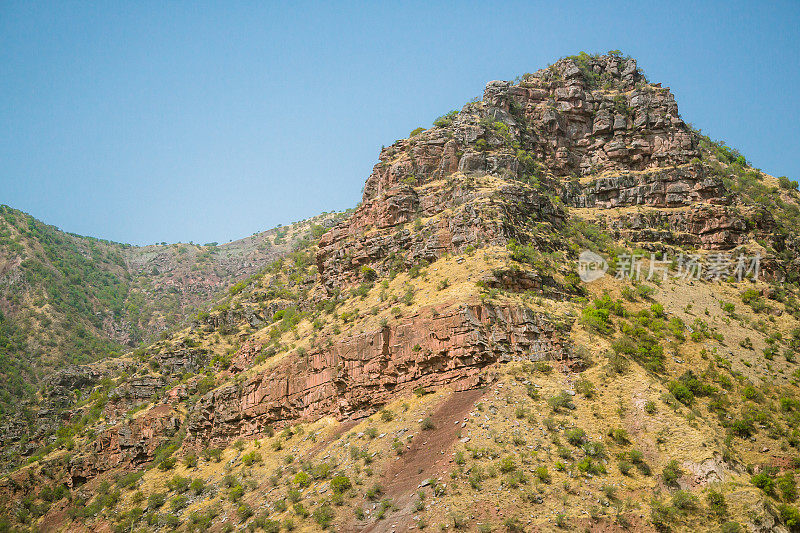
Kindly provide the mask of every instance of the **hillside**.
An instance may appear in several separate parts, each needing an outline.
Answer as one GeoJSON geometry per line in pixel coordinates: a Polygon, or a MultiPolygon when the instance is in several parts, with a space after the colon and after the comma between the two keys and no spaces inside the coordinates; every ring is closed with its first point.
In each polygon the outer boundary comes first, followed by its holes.
{"type": "MultiPolygon", "coordinates": [[[[800,464],[800,315],[798,279],[800,203],[796,182],[763,174],[738,153],[685,124],[669,89],[648,81],[632,59],[612,51],[604,56],[575,55],[514,81],[490,81],[482,96],[385,148],[365,185],[360,206],[328,228],[320,224],[296,232],[297,243],[274,258],[254,257],[254,274],[219,294],[213,305],[148,345],[56,374],[38,393],[31,411],[55,413],[60,424],[26,440],[4,439],[6,457],[23,453],[27,462],[0,479],[0,530],[229,531],[403,531],[414,529],[485,531],[799,531],[796,478],[800,464]]],[[[150,259],[137,261],[104,254],[102,272],[152,272],[150,259]]],[[[150,306],[158,293],[129,289],[150,306]]]]}
{"type": "MultiPolygon", "coordinates": [[[[271,261],[291,250],[301,239],[310,237],[311,228],[331,223],[336,215],[324,215],[283,228],[278,228],[225,244],[181,244],[138,247],[64,233],[8,206],[0,206],[0,344],[0,414],[19,414],[21,406],[23,417],[32,423],[34,415],[21,400],[30,399],[53,371],[119,354],[149,341],[180,324],[223,291],[256,273],[271,261]]],[[[7,442],[9,436],[4,434],[0,440],[7,442]]]]}

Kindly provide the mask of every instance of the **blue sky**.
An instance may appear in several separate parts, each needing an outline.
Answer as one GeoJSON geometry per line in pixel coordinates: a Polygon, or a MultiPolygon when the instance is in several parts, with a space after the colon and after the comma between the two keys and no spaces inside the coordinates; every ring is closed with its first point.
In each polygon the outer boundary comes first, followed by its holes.
{"type": "Polygon", "coordinates": [[[739,149],[758,167],[772,174],[800,178],[800,2],[640,2],[352,2],[22,2],[0,1],[0,201],[72,232],[138,244],[166,241],[223,242],[327,211],[354,207],[380,148],[481,94],[486,82],[534,71],[568,54],[619,49],[637,59],[649,78],[673,89],[684,120],[739,149]]]}

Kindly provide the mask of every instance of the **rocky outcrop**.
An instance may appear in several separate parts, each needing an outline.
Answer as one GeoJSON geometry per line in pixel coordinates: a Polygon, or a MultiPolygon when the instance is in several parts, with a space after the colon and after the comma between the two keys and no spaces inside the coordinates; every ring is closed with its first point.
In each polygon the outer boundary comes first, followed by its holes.
{"type": "Polygon", "coordinates": [[[70,390],[77,389],[96,384],[99,380],[101,376],[100,372],[93,368],[86,366],[80,366],[72,365],[55,372],[45,381],[45,385],[52,391],[55,390],[66,389],[70,390]]]}
{"type": "Polygon", "coordinates": [[[561,227],[566,214],[547,197],[527,185],[513,182],[502,182],[491,187],[482,187],[479,181],[458,174],[451,177],[443,186],[414,188],[402,185],[363,204],[349,220],[332,229],[321,238],[317,258],[318,273],[329,291],[342,283],[353,282],[359,279],[361,267],[367,265],[380,274],[406,269],[425,261],[432,262],[446,253],[460,253],[470,246],[475,247],[488,244],[505,244],[509,238],[519,237],[536,222],[549,224],[554,228],[561,227]]]}
{"type": "Polygon", "coordinates": [[[397,142],[383,150],[364,188],[364,202],[376,198],[403,183],[420,184],[445,177],[457,171],[515,177],[532,172],[531,163],[535,162],[539,170],[560,176],[583,175],[610,170],[640,170],[684,164],[700,155],[690,130],[680,117],[674,97],[667,88],[649,84],[639,72],[634,60],[608,56],[593,58],[566,58],[546,69],[524,76],[520,82],[492,81],[487,84],[481,101],[467,104],[456,116],[434,128],[397,142]]]}
{"type": "Polygon", "coordinates": [[[527,242],[533,238],[520,231],[520,219],[557,224],[564,216],[539,190],[555,193],[563,181],[556,178],[619,171],[619,175],[594,182],[591,186],[570,192],[571,205],[586,207],[624,205],[680,206],[695,202],[726,203],[720,182],[706,176],[698,165],[678,169],[700,155],[690,129],[680,118],[673,95],[666,89],[646,82],[633,60],[611,56],[567,58],[546,69],[524,76],[519,83],[494,81],[487,84],[482,100],[465,105],[461,111],[437,121],[437,126],[385,147],[365,185],[362,204],[348,220],[341,223],[322,238],[316,263],[327,290],[358,280],[360,267],[368,265],[379,273],[406,268],[419,262],[433,260],[447,252],[459,253],[468,246],[505,243],[511,237],[527,242]],[[469,188],[470,180],[486,176],[505,180],[507,184],[489,192],[469,188]],[[526,189],[514,181],[536,184],[526,189]],[[414,221],[416,232],[404,227],[414,221]]]}
{"type": "Polygon", "coordinates": [[[179,431],[183,417],[170,404],[160,404],[131,419],[109,427],[100,432],[85,452],[72,458],[69,466],[71,486],[78,486],[101,473],[119,466],[136,466],[152,460],[157,449],[164,444],[179,431]]]}
{"type": "Polygon", "coordinates": [[[176,348],[159,352],[156,356],[159,366],[159,371],[169,374],[193,373],[205,366],[209,359],[206,350],[197,348],[177,347],[176,348]]]}
{"type": "Polygon", "coordinates": [[[698,205],[684,210],[664,211],[655,210],[624,214],[609,221],[609,225],[616,235],[636,242],[646,242],[688,246],[712,250],[728,250],[747,243],[754,238],[768,238],[773,241],[777,238],[772,233],[775,228],[774,221],[769,213],[759,207],[745,207],[698,205]]]}
{"type": "Polygon", "coordinates": [[[727,204],[730,200],[720,179],[715,176],[707,176],[702,166],[698,164],[690,166],[634,173],[627,172],[614,176],[599,178],[586,185],[574,187],[567,196],[567,204],[577,207],[599,208],[604,209],[618,207],[641,205],[653,207],[668,208],[687,206],[696,203],[727,204]]]}
{"type": "Polygon", "coordinates": [[[482,383],[482,369],[497,361],[553,359],[569,358],[570,350],[546,318],[523,307],[470,304],[447,310],[425,309],[404,323],[341,339],[330,347],[292,357],[274,368],[253,377],[242,383],[219,388],[201,397],[189,417],[187,440],[199,443],[224,443],[235,437],[259,435],[269,427],[284,425],[298,419],[313,419],[329,415],[341,418],[358,417],[370,414],[397,395],[421,387],[436,387],[449,384],[459,389],[475,387],[482,383]]]}

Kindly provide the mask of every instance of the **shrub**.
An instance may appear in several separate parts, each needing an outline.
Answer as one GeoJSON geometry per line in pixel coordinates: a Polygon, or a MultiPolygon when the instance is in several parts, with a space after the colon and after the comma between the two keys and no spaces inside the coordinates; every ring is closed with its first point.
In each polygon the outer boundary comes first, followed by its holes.
{"type": "Polygon", "coordinates": [[[455,119],[458,114],[458,110],[453,110],[441,116],[434,120],[433,125],[436,127],[446,127],[452,124],[453,120],[455,119]]]}
{"type": "Polygon", "coordinates": [[[720,517],[726,516],[728,510],[726,501],[724,495],[716,491],[711,490],[706,496],[710,511],[720,517]]]}
{"type": "Polygon", "coordinates": [[[435,425],[431,417],[425,417],[422,421],[420,426],[422,430],[431,430],[435,429],[435,425]]]}
{"type": "Polygon", "coordinates": [[[605,457],[605,447],[602,442],[592,441],[588,441],[583,444],[582,448],[586,455],[592,457],[597,458],[601,458],[605,457]]]}
{"type": "Polygon", "coordinates": [[[152,493],[148,498],[148,509],[156,510],[162,507],[166,501],[166,496],[161,493],[152,493]]]}
{"type": "Polygon", "coordinates": [[[779,185],[782,189],[789,189],[789,190],[798,188],[798,181],[791,180],[785,176],[780,176],[782,177],[778,177],[779,185]]]}
{"type": "Polygon", "coordinates": [[[677,461],[673,459],[665,466],[662,472],[662,476],[664,481],[667,485],[676,486],[678,480],[684,473],[680,467],[677,461]]]}
{"type": "Polygon", "coordinates": [[[751,483],[769,495],[773,495],[775,488],[775,480],[765,472],[760,473],[752,476],[751,479],[751,483]]]}
{"type": "Polygon", "coordinates": [[[163,471],[167,471],[172,469],[175,465],[177,460],[173,457],[165,457],[158,465],[159,469],[163,471]]]}
{"type": "Polygon", "coordinates": [[[376,271],[370,267],[364,264],[361,269],[361,273],[364,280],[368,282],[374,281],[378,278],[376,271]]]}
{"type": "Polygon", "coordinates": [[[333,520],[335,515],[333,510],[328,504],[323,504],[316,508],[313,514],[313,518],[321,528],[326,529],[330,526],[333,520]]]}
{"type": "Polygon", "coordinates": [[[575,384],[576,393],[577,392],[581,394],[587,398],[592,398],[595,393],[595,388],[594,384],[590,381],[586,379],[579,379],[575,384]]]}
{"type": "Polygon", "coordinates": [[[511,456],[506,456],[500,461],[498,466],[499,470],[503,473],[509,473],[513,471],[517,468],[516,464],[511,456]]]}
{"type": "Polygon", "coordinates": [[[689,492],[680,490],[673,495],[672,502],[673,507],[683,512],[691,512],[696,511],[699,507],[699,502],[697,497],[689,492]]]}
{"type": "Polygon", "coordinates": [[[244,488],[239,484],[235,484],[230,488],[228,492],[228,496],[229,500],[233,502],[237,502],[241,499],[244,494],[244,488]]]}
{"type": "Polygon", "coordinates": [[[609,435],[614,442],[620,445],[625,445],[629,443],[629,436],[627,430],[620,428],[612,429],[609,433],[609,435]]]}
{"type": "Polygon", "coordinates": [[[295,485],[301,488],[305,488],[310,486],[312,480],[310,476],[304,471],[300,471],[295,475],[293,480],[295,485]]]}
{"type": "Polygon", "coordinates": [[[611,333],[611,329],[612,323],[610,319],[610,313],[608,309],[600,308],[594,306],[590,306],[582,309],[582,323],[589,329],[601,334],[606,335],[611,333]]]}
{"type": "Polygon", "coordinates": [[[782,494],[784,501],[793,502],[797,499],[797,493],[796,484],[794,476],[790,471],[777,479],[777,485],[782,494]]]}
{"type": "Polygon", "coordinates": [[[566,391],[562,391],[562,392],[548,399],[548,403],[554,412],[559,412],[564,409],[575,409],[575,406],[572,400],[572,396],[566,391]]]}
{"type": "Polygon", "coordinates": [[[331,488],[335,494],[340,494],[345,492],[351,488],[352,484],[350,480],[347,476],[342,475],[338,475],[333,477],[331,481],[331,488]]]}
{"type": "Polygon", "coordinates": [[[587,456],[577,463],[577,467],[581,473],[595,475],[606,474],[606,470],[605,466],[601,463],[593,461],[592,458],[587,456]]]}
{"type": "Polygon", "coordinates": [[[293,509],[294,513],[302,518],[307,518],[310,514],[303,504],[298,502],[294,504],[293,509]]]}
{"type": "Polygon", "coordinates": [[[535,469],[534,473],[539,480],[545,483],[551,483],[551,476],[548,471],[547,467],[543,466],[540,466],[535,469]]]}
{"type": "Polygon", "coordinates": [[[242,457],[242,461],[244,465],[249,467],[256,463],[260,463],[262,460],[261,454],[253,450],[246,454],[242,457]]]}
{"type": "Polygon", "coordinates": [[[391,411],[386,409],[382,409],[380,413],[381,420],[384,422],[389,422],[393,420],[394,418],[394,413],[391,411]]]}
{"type": "Polygon", "coordinates": [[[740,533],[742,530],[740,524],[736,522],[730,521],[722,524],[721,527],[721,533],[740,533]]]}
{"type": "Polygon", "coordinates": [[[202,451],[204,459],[208,461],[212,460],[215,462],[220,462],[221,458],[222,450],[215,448],[208,448],[202,451]]]}
{"type": "Polygon", "coordinates": [[[690,390],[684,384],[677,381],[671,381],[668,385],[668,389],[670,392],[677,400],[686,405],[691,405],[694,399],[694,396],[690,390]]]}
{"type": "Polygon", "coordinates": [[[196,478],[191,482],[190,486],[190,490],[197,495],[200,495],[205,489],[205,485],[202,479],[196,478]]]}
{"type": "Polygon", "coordinates": [[[188,498],[183,495],[177,495],[171,499],[170,504],[172,510],[176,512],[181,510],[185,508],[188,504],[188,498]]]}
{"type": "Polygon", "coordinates": [[[244,503],[239,505],[236,511],[241,521],[243,522],[247,520],[252,517],[254,513],[251,507],[248,504],[244,503]]]}
{"type": "Polygon", "coordinates": [[[796,508],[786,504],[782,504],[777,507],[783,522],[792,531],[800,531],[800,511],[796,508]]]}
{"type": "Polygon", "coordinates": [[[751,436],[755,431],[755,425],[753,420],[749,418],[741,418],[743,419],[734,420],[730,425],[731,432],[735,435],[744,438],[751,436]]]}
{"type": "Polygon", "coordinates": [[[655,528],[660,531],[669,531],[670,529],[669,525],[672,520],[673,516],[672,510],[669,506],[658,500],[652,500],[650,507],[650,519],[655,528]]]}
{"type": "Polygon", "coordinates": [[[574,446],[578,446],[582,444],[586,439],[586,434],[584,430],[580,428],[576,428],[565,431],[565,436],[568,442],[574,446]]]}
{"type": "Polygon", "coordinates": [[[369,500],[374,501],[378,500],[383,493],[383,489],[380,484],[376,484],[366,491],[365,495],[369,500]]]}
{"type": "Polygon", "coordinates": [[[520,533],[524,531],[523,525],[519,519],[514,517],[507,517],[503,523],[506,529],[510,533],[520,533]]]}
{"type": "Polygon", "coordinates": [[[166,482],[167,487],[172,491],[181,493],[186,492],[189,488],[191,482],[190,479],[177,475],[171,479],[166,482]]]}
{"type": "Polygon", "coordinates": [[[196,454],[192,453],[191,453],[184,457],[184,463],[187,468],[193,468],[197,466],[198,458],[196,454]]]}

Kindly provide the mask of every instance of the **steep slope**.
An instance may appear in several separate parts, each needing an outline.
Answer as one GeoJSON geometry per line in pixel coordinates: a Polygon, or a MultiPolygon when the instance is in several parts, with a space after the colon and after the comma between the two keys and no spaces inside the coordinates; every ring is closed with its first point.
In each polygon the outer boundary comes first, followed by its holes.
{"type": "MultiPolygon", "coordinates": [[[[0,352],[0,413],[21,415],[28,420],[22,426],[32,423],[35,414],[26,408],[26,400],[36,393],[40,385],[53,378],[52,373],[69,365],[82,364],[122,353],[176,326],[222,291],[256,273],[265,264],[288,251],[314,227],[331,224],[336,215],[324,215],[287,227],[274,229],[223,245],[212,243],[204,245],[182,244],[137,247],[68,234],[9,207],[0,206],[0,352]]],[[[4,442],[21,436],[18,429],[9,435],[4,428],[0,439],[4,442]]]]}
{"type": "Polygon", "coordinates": [[[514,82],[489,82],[483,96],[383,150],[356,211],[318,238],[308,239],[229,292],[189,325],[140,350],[75,370],[72,377],[43,391],[43,399],[60,397],[63,425],[20,467],[0,482],[8,528],[151,530],[281,530],[394,531],[430,527],[485,531],[654,530],[790,531],[799,527],[795,476],[800,465],[800,378],[796,232],[800,201],[795,182],[762,174],[734,151],[699,134],[682,121],[670,90],[648,82],[631,59],[611,54],[571,56],[514,82]],[[600,255],[607,273],[588,283],[577,272],[586,249],[600,255]]]}

